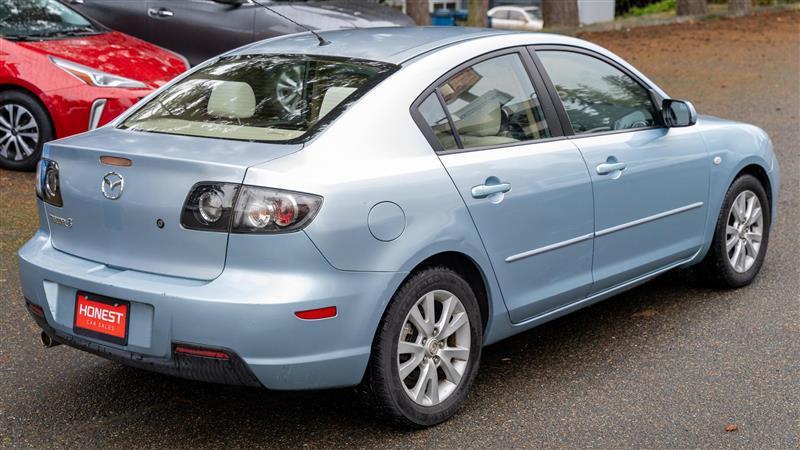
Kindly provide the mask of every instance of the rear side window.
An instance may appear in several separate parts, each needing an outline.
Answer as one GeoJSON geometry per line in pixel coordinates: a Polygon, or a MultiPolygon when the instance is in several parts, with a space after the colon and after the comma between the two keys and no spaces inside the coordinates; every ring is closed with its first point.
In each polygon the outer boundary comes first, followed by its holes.
{"type": "Polygon", "coordinates": [[[556,89],[565,108],[575,134],[583,134],[650,127],[657,125],[655,107],[647,90],[635,80],[620,70],[605,62],[591,56],[573,52],[548,50],[536,52],[556,89]]]}
{"type": "Polygon", "coordinates": [[[431,94],[419,105],[418,110],[428,125],[433,131],[436,138],[444,150],[449,150],[458,148],[453,132],[444,110],[435,92],[431,94]]]}
{"type": "Polygon", "coordinates": [[[488,59],[462,70],[450,78],[438,88],[444,100],[464,149],[492,146],[505,145],[551,137],[551,132],[547,124],[543,110],[528,74],[519,55],[512,53],[488,59]]]}
{"type": "Polygon", "coordinates": [[[305,139],[343,112],[347,105],[365,93],[395,70],[396,66],[372,61],[330,59],[310,56],[274,55],[240,55],[224,58],[196,72],[160,93],[123,122],[120,128],[141,131],[253,141],[297,141],[305,139]]]}

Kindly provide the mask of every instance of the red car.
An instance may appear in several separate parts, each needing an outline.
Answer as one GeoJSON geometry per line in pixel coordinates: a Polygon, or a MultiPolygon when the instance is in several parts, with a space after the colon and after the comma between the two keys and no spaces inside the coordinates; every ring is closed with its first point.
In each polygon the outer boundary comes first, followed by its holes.
{"type": "Polygon", "coordinates": [[[40,157],[44,142],[86,131],[107,123],[140,99],[187,69],[189,64],[181,56],[133,37],[110,30],[56,0],[0,0],[0,167],[31,171],[40,157]]]}

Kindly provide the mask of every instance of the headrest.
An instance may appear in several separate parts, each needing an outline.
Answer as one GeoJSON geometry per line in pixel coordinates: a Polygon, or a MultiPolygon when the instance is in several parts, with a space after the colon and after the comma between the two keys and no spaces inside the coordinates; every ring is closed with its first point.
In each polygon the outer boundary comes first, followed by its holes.
{"type": "Polygon", "coordinates": [[[208,102],[207,111],[209,115],[225,118],[240,119],[244,119],[252,117],[255,111],[256,99],[253,91],[250,85],[244,82],[226,81],[220,81],[213,88],[208,102]]]}
{"type": "Polygon", "coordinates": [[[326,115],[352,93],[356,90],[356,88],[348,87],[329,87],[325,93],[318,116],[321,119],[326,115]]]}

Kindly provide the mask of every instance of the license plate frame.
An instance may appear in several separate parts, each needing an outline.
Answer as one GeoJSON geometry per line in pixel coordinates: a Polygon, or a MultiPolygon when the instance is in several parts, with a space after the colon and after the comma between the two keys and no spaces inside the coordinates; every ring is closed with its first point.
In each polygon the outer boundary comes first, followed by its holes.
{"type": "MultiPolygon", "coordinates": [[[[73,332],[76,334],[89,337],[124,346],[128,345],[131,301],[121,300],[87,292],[77,291],[75,298],[75,303],[73,323],[73,332]],[[79,314],[81,304],[97,307],[117,313],[124,310],[124,318],[110,330],[112,332],[104,332],[100,326],[92,326],[93,322],[99,323],[100,319],[89,317],[79,314]],[[116,327],[122,325],[122,332],[117,331],[116,327]]],[[[112,326],[105,322],[105,326],[112,326]]]]}

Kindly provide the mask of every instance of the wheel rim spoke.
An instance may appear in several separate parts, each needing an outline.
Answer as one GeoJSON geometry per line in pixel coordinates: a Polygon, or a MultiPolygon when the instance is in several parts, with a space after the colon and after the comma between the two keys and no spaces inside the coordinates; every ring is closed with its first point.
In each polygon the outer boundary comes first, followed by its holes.
{"type": "Polygon", "coordinates": [[[468,323],[466,312],[461,312],[456,314],[452,320],[448,324],[441,334],[441,339],[447,339],[451,335],[460,329],[460,328],[468,323]]]}
{"type": "Polygon", "coordinates": [[[745,236],[747,240],[751,242],[752,243],[760,243],[762,238],[762,234],[757,232],[748,232],[745,236]]]}
{"type": "Polygon", "coordinates": [[[18,137],[17,140],[18,153],[19,157],[20,160],[31,155],[33,151],[22,139],[18,137]]]}
{"type": "Polygon", "coordinates": [[[412,358],[405,362],[400,364],[399,368],[401,381],[406,379],[424,360],[425,352],[422,346],[418,346],[420,350],[419,352],[406,352],[412,354],[412,358]]]}
{"type": "Polygon", "coordinates": [[[433,330],[433,326],[432,322],[429,322],[424,319],[421,314],[419,308],[415,306],[412,309],[409,317],[411,321],[421,333],[425,335],[426,337],[431,335],[433,330]]]}
{"type": "Polygon", "coordinates": [[[745,223],[745,226],[750,226],[756,223],[756,221],[760,219],[762,215],[762,211],[760,207],[756,207],[755,210],[751,211],[751,213],[745,223]]]}
{"type": "Polygon", "coordinates": [[[0,149],[0,156],[4,158],[8,158],[8,150],[10,146],[13,141],[13,138],[8,138],[5,142],[0,149]]]}
{"type": "Polygon", "coordinates": [[[457,385],[460,381],[462,376],[456,369],[448,358],[442,358],[440,366],[447,380],[452,383],[457,385]]]}

